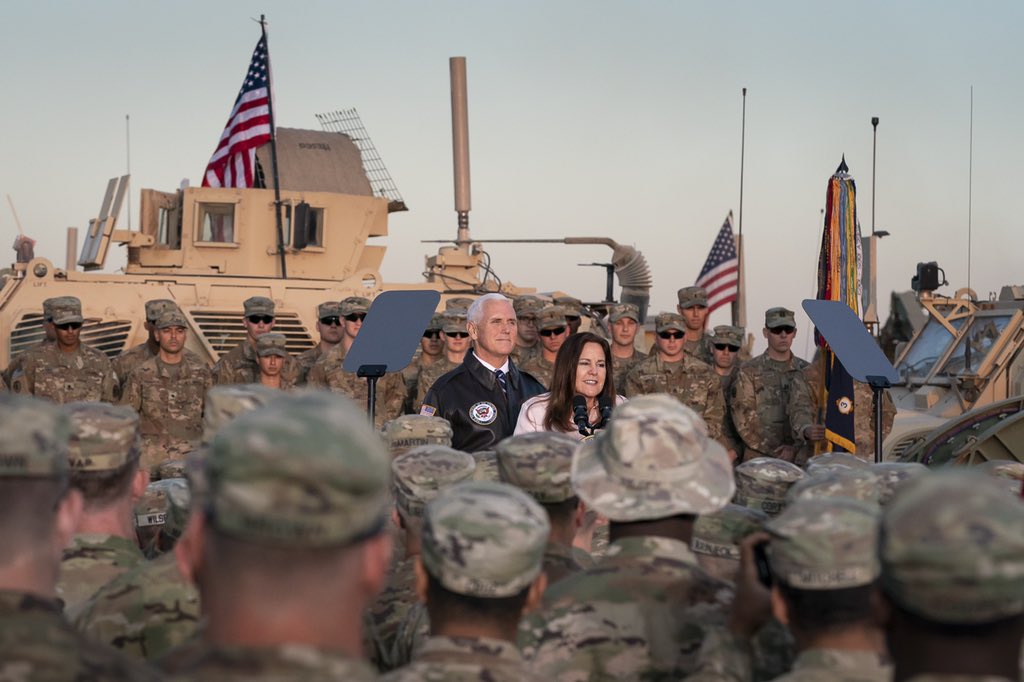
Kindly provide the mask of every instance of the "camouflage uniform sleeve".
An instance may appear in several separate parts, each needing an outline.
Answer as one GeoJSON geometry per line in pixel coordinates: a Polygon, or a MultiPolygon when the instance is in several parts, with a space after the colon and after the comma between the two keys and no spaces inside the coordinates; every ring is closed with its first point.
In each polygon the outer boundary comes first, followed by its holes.
{"type": "Polygon", "coordinates": [[[402,414],[407,394],[405,380],[401,373],[394,372],[385,375],[383,390],[378,395],[376,410],[376,420],[378,428],[385,422],[396,418],[402,414]]]}
{"type": "Polygon", "coordinates": [[[628,399],[645,393],[643,385],[640,379],[639,368],[642,362],[633,365],[626,375],[625,384],[623,388],[624,394],[628,399]]]}
{"type": "Polygon", "coordinates": [[[322,356],[308,371],[306,377],[306,385],[313,387],[318,387],[323,388],[327,386],[325,374],[325,364],[323,361],[326,356],[322,356]]]}
{"type": "Polygon", "coordinates": [[[750,643],[724,628],[714,628],[707,633],[699,651],[695,671],[684,678],[684,682],[750,682],[753,678],[752,653],[750,643]]]}
{"type": "Polygon", "coordinates": [[[790,385],[788,411],[790,425],[792,429],[794,442],[798,448],[804,444],[804,430],[815,423],[814,408],[814,402],[810,386],[804,376],[803,372],[795,372],[790,385]]]}
{"type": "Polygon", "coordinates": [[[708,397],[703,417],[708,429],[708,436],[718,441],[728,448],[729,444],[725,436],[725,420],[726,404],[718,376],[712,370],[706,381],[708,397]]]}
{"type": "Polygon", "coordinates": [[[412,403],[412,409],[413,413],[418,413],[420,408],[423,403],[427,393],[432,384],[435,379],[434,373],[428,370],[420,371],[417,381],[417,385],[414,397],[412,403]]]}
{"type": "Polygon", "coordinates": [[[118,404],[132,407],[137,412],[141,411],[142,393],[137,373],[131,373],[123,386],[118,404]]]}
{"type": "Polygon", "coordinates": [[[746,449],[754,451],[754,456],[762,456],[770,454],[765,444],[760,420],[757,411],[757,398],[755,385],[750,371],[746,371],[741,367],[732,385],[732,394],[730,402],[731,412],[734,426],[746,449]]]}
{"type": "Polygon", "coordinates": [[[104,402],[114,403],[118,399],[120,391],[120,383],[111,363],[105,357],[103,358],[105,367],[102,376],[101,396],[104,402]]]}
{"type": "Polygon", "coordinates": [[[225,364],[222,357],[214,365],[211,371],[212,379],[214,384],[225,384],[230,383],[225,364]]]}

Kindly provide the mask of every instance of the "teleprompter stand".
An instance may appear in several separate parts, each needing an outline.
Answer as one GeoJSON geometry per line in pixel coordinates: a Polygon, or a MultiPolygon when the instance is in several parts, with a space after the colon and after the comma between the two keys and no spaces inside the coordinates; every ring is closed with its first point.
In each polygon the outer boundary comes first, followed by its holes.
{"type": "Polygon", "coordinates": [[[440,300],[438,291],[420,290],[406,291],[386,291],[374,299],[357,337],[344,359],[343,368],[366,379],[368,385],[367,408],[371,424],[375,423],[376,382],[386,373],[400,371],[408,365],[440,300]]]}
{"type": "Polygon", "coordinates": [[[875,463],[881,462],[882,452],[882,392],[898,380],[898,374],[862,322],[849,306],[843,302],[809,299],[802,302],[803,308],[846,370],[854,379],[868,384],[872,391],[875,422],[874,436],[875,444],[875,463]]]}

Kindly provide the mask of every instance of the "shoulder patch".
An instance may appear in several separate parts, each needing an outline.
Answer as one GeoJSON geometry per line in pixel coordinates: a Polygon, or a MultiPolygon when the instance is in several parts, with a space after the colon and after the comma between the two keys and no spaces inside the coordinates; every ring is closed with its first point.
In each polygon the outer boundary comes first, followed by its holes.
{"type": "Polygon", "coordinates": [[[434,416],[436,413],[436,407],[426,404],[422,404],[419,414],[427,416],[434,416]]]}

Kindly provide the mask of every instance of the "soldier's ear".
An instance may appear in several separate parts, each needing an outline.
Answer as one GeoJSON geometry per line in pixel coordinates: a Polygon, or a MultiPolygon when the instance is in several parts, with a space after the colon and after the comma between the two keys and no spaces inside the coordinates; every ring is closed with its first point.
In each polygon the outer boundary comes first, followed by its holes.
{"type": "Polygon", "coordinates": [[[534,580],[530,585],[528,594],[523,609],[523,615],[528,614],[536,610],[540,607],[544,593],[548,585],[548,578],[546,573],[542,571],[534,580]]]}
{"type": "Polygon", "coordinates": [[[362,543],[361,551],[362,571],[362,579],[366,587],[364,594],[376,595],[383,589],[388,573],[392,548],[392,537],[389,532],[383,531],[362,543]]]}
{"type": "Polygon", "coordinates": [[[782,625],[789,625],[788,608],[777,585],[773,585],[770,595],[772,614],[782,625]]]}
{"type": "Polygon", "coordinates": [[[578,500],[574,517],[574,527],[577,531],[583,527],[586,513],[586,505],[582,500],[578,500]]]}
{"type": "Polygon", "coordinates": [[[150,481],[150,474],[148,470],[140,468],[135,472],[132,481],[131,490],[133,505],[139,501],[145,493],[147,487],[150,481]]]}

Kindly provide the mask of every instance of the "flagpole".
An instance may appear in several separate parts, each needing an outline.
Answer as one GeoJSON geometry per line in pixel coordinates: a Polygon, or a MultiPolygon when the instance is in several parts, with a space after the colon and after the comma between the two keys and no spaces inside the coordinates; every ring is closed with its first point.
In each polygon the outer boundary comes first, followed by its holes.
{"type": "Polygon", "coordinates": [[[737,264],[737,296],[731,307],[733,325],[746,329],[745,305],[745,281],[744,270],[745,262],[743,252],[743,201],[744,179],[745,145],[745,110],[747,87],[742,87],[741,154],[740,188],[738,218],[738,233],[736,238],[737,264]]]}
{"type": "Polygon", "coordinates": [[[261,26],[262,36],[266,52],[267,64],[268,104],[268,115],[271,134],[270,144],[271,148],[272,170],[275,198],[276,228],[277,232],[278,252],[280,256],[281,274],[282,278],[287,278],[286,259],[283,230],[278,162],[276,143],[276,132],[273,109],[273,93],[271,61],[269,55],[269,44],[267,36],[265,15],[261,14],[259,22],[261,26]]]}

